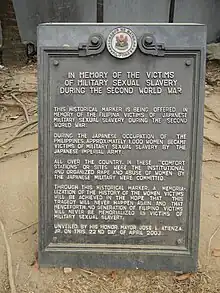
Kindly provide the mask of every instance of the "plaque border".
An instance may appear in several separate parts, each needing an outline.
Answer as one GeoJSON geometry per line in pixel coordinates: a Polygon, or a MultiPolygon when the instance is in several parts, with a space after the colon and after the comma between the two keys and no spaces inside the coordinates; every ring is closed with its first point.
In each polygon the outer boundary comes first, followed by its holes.
{"type": "Polygon", "coordinates": [[[39,122],[39,191],[40,197],[39,220],[39,255],[40,265],[48,267],[69,265],[76,267],[82,266],[87,267],[130,268],[167,269],[179,271],[196,271],[198,255],[200,196],[201,187],[200,185],[202,157],[202,146],[203,122],[199,121],[203,116],[203,112],[204,94],[203,94],[205,65],[202,61],[205,55],[204,48],[170,48],[166,47],[164,58],[168,55],[181,55],[187,58],[194,57],[194,72],[193,77],[195,81],[193,84],[192,109],[192,143],[190,153],[191,159],[189,169],[190,183],[189,194],[186,192],[188,200],[188,226],[187,248],[175,246],[154,246],[154,250],[151,245],[121,245],[113,244],[109,245],[105,244],[101,245],[97,244],[72,244],[52,243],[47,239],[48,232],[52,227],[48,223],[47,215],[51,214],[49,208],[48,200],[49,200],[48,192],[50,184],[51,176],[47,169],[48,163],[50,159],[49,121],[50,114],[48,78],[49,78],[49,58],[67,55],[79,56],[77,48],[49,47],[41,47],[39,67],[39,110],[41,118],[39,122]],[[44,132],[45,127],[48,131],[44,132]]]}

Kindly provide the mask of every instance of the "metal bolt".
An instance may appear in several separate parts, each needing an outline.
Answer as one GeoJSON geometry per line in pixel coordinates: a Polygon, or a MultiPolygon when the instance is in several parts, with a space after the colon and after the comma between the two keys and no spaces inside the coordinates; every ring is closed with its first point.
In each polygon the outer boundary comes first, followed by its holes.
{"type": "Polygon", "coordinates": [[[147,36],[144,40],[145,45],[151,45],[153,42],[153,38],[149,36],[147,36]]]}
{"type": "Polygon", "coordinates": [[[53,63],[54,66],[58,66],[59,65],[59,61],[58,60],[54,60],[53,63]]]}
{"type": "Polygon", "coordinates": [[[185,61],[185,65],[188,66],[190,66],[192,63],[190,59],[189,59],[185,61]]]}
{"type": "Polygon", "coordinates": [[[94,36],[93,38],[92,36],[91,42],[93,45],[97,45],[99,42],[99,38],[94,36]]]}
{"type": "Polygon", "coordinates": [[[177,239],[176,243],[179,245],[183,244],[183,239],[177,239]]]}

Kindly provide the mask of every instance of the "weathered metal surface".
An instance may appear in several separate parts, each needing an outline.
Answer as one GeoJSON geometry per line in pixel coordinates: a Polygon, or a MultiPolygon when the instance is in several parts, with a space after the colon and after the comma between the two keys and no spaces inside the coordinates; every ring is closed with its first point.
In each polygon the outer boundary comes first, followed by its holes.
{"type": "Polygon", "coordinates": [[[45,1],[41,0],[37,1],[31,0],[13,0],[17,20],[21,38],[23,43],[31,43],[36,44],[36,28],[38,24],[46,22],[119,22],[134,22],[138,23],[155,22],[169,22],[171,21],[179,23],[199,23],[206,24],[208,29],[208,42],[215,41],[220,34],[220,19],[219,15],[220,7],[220,2],[217,0],[175,0],[175,10],[170,15],[171,0],[157,0],[153,1],[149,0],[123,0],[119,1],[115,0],[92,0],[88,1],[84,0],[51,0],[45,1]]]}
{"type": "Polygon", "coordinates": [[[207,25],[207,41],[210,42],[215,41],[220,31],[220,0],[175,0],[174,22],[181,23],[202,23],[207,25]]]}
{"type": "Polygon", "coordinates": [[[140,268],[161,270],[192,271],[197,270],[197,261],[199,236],[200,190],[200,179],[202,152],[204,89],[205,48],[206,42],[204,25],[119,25],[132,29],[139,41],[135,53],[129,58],[120,60],[112,56],[105,47],[105,43],[110,33],[118,26],[112,25],[49,24],[39,26],[38,45],[39,81],[39,200],[39,258],[41,266],[96,267],[115,268],[140,268]]]}
{"type": "Polygon", "coordinates": [[[46,0],[48,1],[40,0],[13,0],[14,7],[21,38],[23,43],[31,43],[36,44],[37,39],[36,32],[38,24],[46,22],[96,22],[96,0],[46,0]]]}
{"type": "Polygon", "coordinates": [[[112,22],[110,23],[117,22],[115,23],[122,22],[137,22],[135,23],[144,22],[142,23],[151,22],[169,22],[169,16],[170,0],[164,0],[162,1],[158,0],[154,1],[148,0],[149,1],[143,0],[123,0],[119,1],[115,0],[103,0],[104,11],[103,16],[105,22],[112,22]]]}

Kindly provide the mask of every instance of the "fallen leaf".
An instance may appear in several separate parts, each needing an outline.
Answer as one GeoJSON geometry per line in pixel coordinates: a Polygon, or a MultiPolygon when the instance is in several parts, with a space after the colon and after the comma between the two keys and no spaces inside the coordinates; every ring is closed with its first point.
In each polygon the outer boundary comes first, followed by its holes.
{"type": "Polygon", "coordinates": [[[111,277],[114,281],[116,279],[117,275],[116,276],[116,271],[112,271],[110,274],[111,277]]]}
{"type": "Polygon", "coordinates": [[[11,116],[10,118],[11,120],[15,120],[21,116],[18,115],[16,116],[11,116]]]}
{"type": "Polygon", "coordinates": [[[191,277],[191,273],[187,273],[185,274],[179,275],[174,277],[175,280],[178,281],[184,281],[190,278],[191,277]]]}
{"type": "Polygon", "coordinates": [[[72,268],[68,267],[65,267],[63,268],[64,274],[68,274],[72,272],[72,268]]]}
{"type": "Polygon", "coordinates": [[[37,260],[36,260],[34,265],[33,266],[38,272],[39,269],[39,264],[37,260]]]}
{"type": "Polygon", "coordinates": [[[220,249],[215,248],[215,249],[212,250],[212,254],[211,255],[215,257],[220,257],[220,249]]]}
{"type": "Polygon", "coordinates": [[[35,251],[34,256],[35,257],[31,264],[29,265],[33,266],[36,270],[39,270],[38,255],[38,251],[35,251]]]}

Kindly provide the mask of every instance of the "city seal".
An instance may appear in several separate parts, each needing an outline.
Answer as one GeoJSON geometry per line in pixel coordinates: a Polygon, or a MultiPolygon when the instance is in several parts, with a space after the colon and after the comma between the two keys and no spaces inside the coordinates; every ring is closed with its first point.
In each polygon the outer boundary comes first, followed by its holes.
{"type": "Polygon", "coordinates": [[[120,59],[124,59],[130,57],[135,51],[137,47],[137,40],[136,36],[133,31],[128,28],[123,27],[119,27],[115,29],[109,34],[109,35],[107,39],[107,48],[111,55],[115,57],[120,59]]]}

